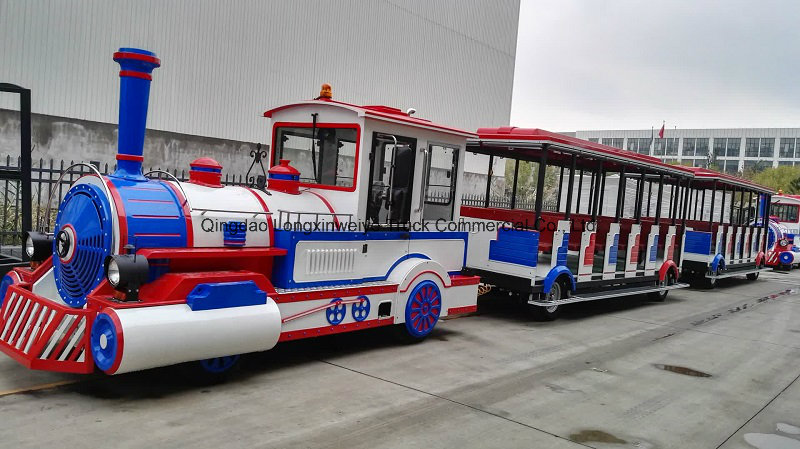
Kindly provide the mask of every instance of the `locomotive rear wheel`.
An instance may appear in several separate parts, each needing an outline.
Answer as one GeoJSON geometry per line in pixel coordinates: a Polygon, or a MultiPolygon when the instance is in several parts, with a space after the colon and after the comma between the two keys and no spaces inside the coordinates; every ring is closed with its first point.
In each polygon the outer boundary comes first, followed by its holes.
{"type": "Polygon", "coordinates": [[[432,332],[440,317],[442,305],[442,297],[441,292],[438,286],[435,282],[428,280],[423,280],[410,292],[405,309],[405,323],[399,325],[395,327],[399,338],[406,343],[414,343],[421,342],[432,332]]]}

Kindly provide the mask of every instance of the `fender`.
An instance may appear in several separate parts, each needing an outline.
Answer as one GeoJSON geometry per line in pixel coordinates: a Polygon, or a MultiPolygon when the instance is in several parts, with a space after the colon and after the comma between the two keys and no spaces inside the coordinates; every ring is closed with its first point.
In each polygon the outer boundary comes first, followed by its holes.
{"type": "Polygon", "coordinates": [[[675,279],[678,279],[679,275],[679,271],[674,261],[670,260],[666,260],[662,265],[659,270],[659,282],[663,282],[665,279],[667,271],[671,269],[674,271],[675,279]]]}
{"type": "Polygon", "coordinates": [[[569,269],[565,266],[559,265],[551,269],[546,276],[543,282],[543,293],[548,293],[556,279],[562,275],[566,275],[570,282],[572,291],[576,291],[576,283],[573,275],[569,269]]]}
{"type": "Polygon", "coordinates": [[[717,272],[717,270],[721,263],[721,267],[723,268],[725,267],[725,263],[724,258],[722,254],[717,254],[713,259],[711,264],[711,268],[712,272],[717,272]]]}
{"type": "Polygon", "coordinates": [[[431,260],[419,258],[411,258],[403,261],[393,268],[388,276],[387,281],[398,285],[398,292],[405,292],[411,287],[415,280],[424,274],[431,274],[438,279],[440,284],[445,288],[451,287],[451,278],[445,269],[437,262],[431,260]]]}
{"type": "Polygon", "coordinates": [[[764,261],[765,255],[763,251],[761,251],[757,254],[755,262],[757,267],[761,266],[764,261]]]}

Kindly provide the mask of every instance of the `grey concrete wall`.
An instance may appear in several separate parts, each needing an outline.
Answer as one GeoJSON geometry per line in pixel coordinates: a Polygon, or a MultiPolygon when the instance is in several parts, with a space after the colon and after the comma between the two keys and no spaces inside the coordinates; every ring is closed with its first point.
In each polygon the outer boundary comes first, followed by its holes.
{"type": "MultiPolygon", "coordinates": [[[[32,115],[32,158],[36,167],[40,160],[98,161],[102,164],[114,165],[117,145],[117,125],[97,122],[37,114],[32,115]]],[[[154,130],[147,130],[144,150],[145,168],[188,170],[191,161],[200,157],[212,157],[223,165],[223,174],[234,176],[245,175],[251,162],[250,151],[256,149],[256,143],[204,137],[154,130]]],[[[7,155],[15,159],[19,154],[20,125],[19,112],[0,108],[0,156],[3,164],[7,155]]]]}

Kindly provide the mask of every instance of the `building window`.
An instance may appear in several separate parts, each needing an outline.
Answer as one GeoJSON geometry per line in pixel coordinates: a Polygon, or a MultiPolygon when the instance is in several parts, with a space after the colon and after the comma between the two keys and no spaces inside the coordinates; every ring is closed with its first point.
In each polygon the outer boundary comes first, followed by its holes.
{"type": "Polygon", "coordinates": [[[741,139],[739,138],[727,138],[727,157],[739,157],[740,151],[740,147],[741,139]]]}
{"type": "Polygon", "coordinates": [[[759,157],[764,158],[774,158],[774,138],[761,138],[760,143],[759,157]]]}
{"type": "Polygon", "coordinates": [[[605,145],[610,146],[621,149],[624,149],[624,138],[603,138],[602,140],[602,144],[605,145]]]}
{"type": "Polygon", "coordinates": [[[714,138],[713,146],[714,152],[714,156],[719,157],[726,157],[726,138],[714,138]]]}
{"type": "Polygon", "coordinates": [[[747,138],[745,148],[745,157],[759,157],[759,138],[747,138]]]}
{"type": "Polygon", "coordinates": [[[793,161],[779,160],[778,163],[779,166],[793,166],[794,164],[794,162],[793,161]]]}
{"type": "Polygon", "coordinates": [[[666,155],[670,155],[677,156],[678,152],[678,138],[669,138],[664,140],[666,140],[666,155]]]}
{"type": "Polygon", "coordinates": [[[708,152],[708,138],[683,138],[683,151],[682,155],[687,157],[702,156],[707,156],[708,152]]]}
{"type": "Polygon", "coordinates": [[[780,141],[779,156],[782,158],[795,158],[795,139],[791,138],[781,138],[780,141]]]}
{"type": "Polygon", "coordinates": [[[589,138],[588,140],[589,142],[598,143],[599,141],[599,139],[597,138],[589,138]]]}
{"type": "Polygon", "coordinates": [[[650,155],[650,148],[652,139],[648,138],[628,138],[627,143],[627,150],[631,151],[646,155],[650,155]]]}

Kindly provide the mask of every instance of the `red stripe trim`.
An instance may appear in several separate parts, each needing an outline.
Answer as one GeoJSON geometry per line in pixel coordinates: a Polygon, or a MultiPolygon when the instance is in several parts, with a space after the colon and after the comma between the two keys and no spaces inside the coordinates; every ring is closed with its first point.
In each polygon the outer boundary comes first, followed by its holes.
{"type": "Polygon", "coordinates": [[[261,196],[255,191],[249,187],[243,187],[252,193],[256,198],[261,205],[264,211],[268,213],[267,218],[268,227],[269,235],[269,245],[273,247],[274,241],[274,230],[273,219],[269,213],[270,211],[267,205],[261,196]]]}
{"type": "Polygon", "coordinates": [[[160,234],[162,233],[136,233],[135,236],[138,237],[180,237],[180,234],[168,233],[160,234]]]}
{"type": "Polygon", "coordinates": [[[173,215],[166,216],[168,215],[132,215],[132,218],[151,219],[176,219],[180,217],[173,215]]]}
{"type": "Polygon", "coordinates": [[[161,63],[159,59],[156,57],[143,54],[130,52],[116,52],[113,54],[113,58],[115,61],[119,59],[130,59],[142,61],[152,63],[160,66],[161,63]]]}
{"type": "Polygon", "coordinates": [[[175,204],[174,203],[174,202],[169,200],[165,200],[147,199],[130,199],[127,201],[131,202],[152,203],[175,204]]]}
{"type": "MultiPolygon", "coordinates": [[[[321,195],[313,191],[308,190],[308,192],[318,197],[325,205],[332,214],[336,214],[333,208],[326,198],[325,198],[321,195]]],[[[334,223],[338,226],[339,226],[339,222],[337,217],[335,216],[337,215],[332,215],[334,223]]]]}
{"type": "Polygon", "coordinates": [[[124,206],[119,193],[116,187],[108,178],[105,178],[107,186],[113,198],[118,219],[119,227],[119,237],[118,253],[122,254],[124,250],[124,247],[127,243],[127,218],[125,214],[124,206]]]}
{"type": "Polygon", "coordinates": [[[193,234],[193,228],[191,216],[191,212],[189,207],[188,200],[176,186],[169,182],[165,181],[160,181],[170,188],[177,198],[182,207],[186,223],[186,236],[187,240],[186,247],[194,247],[193,234]]]}
{"type": "Polygon", "coordinates": [[[394,317],[391,318],[368,320],[360,322],[356,322],[316,328],[284,332],[280,334],[279,341],[288,341],[334,334],[364,329],[385,326],[394,324],[394,317]]]}
{"type": "Polygon", "coordinates": [[[143,162],[144,159],[143,156],[118,153],[116,156],[116,160],[121,160],[139,162],[143,162]]]}
{"type": "Polygon", "coordinates": [[[473,313],[477,311],[477,305],[471,305],[469,306],[458,307],[450,308],[448,310],[448,315],[458,314],[473,313]]]}
{"type": "Polygon", "coordinates": [[[151,81],[153,77],[149,74],[141,72],[126,70],[124,70],[119,72],[120,77],[132,77],[142,79],[149,81],[151,81]]]}

